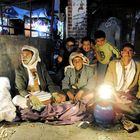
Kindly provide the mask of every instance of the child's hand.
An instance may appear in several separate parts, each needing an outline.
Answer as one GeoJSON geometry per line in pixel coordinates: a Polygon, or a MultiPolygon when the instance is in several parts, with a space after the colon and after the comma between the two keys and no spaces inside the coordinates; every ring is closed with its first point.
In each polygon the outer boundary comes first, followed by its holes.
{"type": "Polygon", "coordinates": [[[74,96],[69,90],[67,93],[67,97],[68,96],[70,100],[74,101],[74,96]]]}
{"type": "Polygon", "coordinates": [[[78,101],[81,99],[84,92],[85,91],[80,90],[75,96],[75,100],[78,101]]]}

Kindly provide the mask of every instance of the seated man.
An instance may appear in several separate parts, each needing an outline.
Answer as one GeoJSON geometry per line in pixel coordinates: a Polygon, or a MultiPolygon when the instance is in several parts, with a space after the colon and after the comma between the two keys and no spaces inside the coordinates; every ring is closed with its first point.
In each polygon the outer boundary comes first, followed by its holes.
{"type": "Polygon", "coordinates": [[[121,53],[121,59],[119,60],[115,60],[111,61],[107,70],[107,71],[104,82],[112,86],[116,92],[116,98],[118,102],[117,102],[116,106],[121,112],[121,116],[123,116],[121,120],[122,123],[124,127],[127,131],[132,131],[135,127],[134,123],[126,119],[126,116],[132,117],[136,119],[136,115],[137,117],[140,112],[140,109],[137,98],[140,98],[140,64],[137,62],[133,60],[134,52],[134,47],[133,45],[129,43],[125,43],[122,48],[121,53]],[[137,88],[137,92],[136,90],[137,88]]]}
{"type": "Polygon", "coordinates": [[[89,66],[88,65],[88,59],[81,53],[77,52],[72,52],[69,58],[69,61],[70,65],[66,67],[65,68],[65,76],[63,80],[62,81],[62,88],[64,92],[67,97],[67,99],[73,101],[77,101],[82,100],[86,102],[84,103],[87,103],[92,99],[94,95],[93,94],[94,84],[93,73],[93,69],[89,66]]]}
{"type": "Polygon", "coordinates": [[[58,90],[54,85],[47,71],[45,64],[41,61],[38,50],[32,46],[24,45],[21,52],[21,60],[22,62],[15,71],[15,76],[16,74],[15,80],[16,88],[18,91],[20,95],[16,95],[13,99],[13,103],[18,106],[22,108],[26,108],[27,106],[27,99],[31,102],[32,106],[46,105],[51,102],[53,96],[56,101],[57,102],[61,102],[65,100],[65,96],[61,94],[57,94],[58,90]]]}

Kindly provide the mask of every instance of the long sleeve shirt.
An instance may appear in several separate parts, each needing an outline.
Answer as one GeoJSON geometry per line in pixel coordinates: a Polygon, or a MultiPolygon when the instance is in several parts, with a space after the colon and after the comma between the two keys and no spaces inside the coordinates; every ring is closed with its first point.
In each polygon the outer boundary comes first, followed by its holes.
{"type": "Polygon", "coordinates": [[[102,46],[98,46],[96,43],[95,48],[97,54],[96,55],[98,56],[97,59],[100,63],[104,64],[108,64],[113,56],[114,53],[116,56],[116,58],[120,58],[120,54],[119,50],[115,47],[114,47],[110,44],[107,42],[102,46]]]}

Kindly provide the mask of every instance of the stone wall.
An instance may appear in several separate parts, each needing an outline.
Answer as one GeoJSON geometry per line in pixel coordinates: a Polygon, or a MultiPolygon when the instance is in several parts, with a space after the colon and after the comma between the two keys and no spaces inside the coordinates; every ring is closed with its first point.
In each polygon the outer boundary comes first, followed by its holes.
{"type": "Polygon", "coordinates": [[[21,47],[26,44],[27,45],[32,45],[39,49],[41,59],[45,62],[49,70],[52,66],[52,61],[53,49],[54,44],[52,40],[48,40],[39,38],[26,38],[22,36],[6,36],[2,35],[4,36],[0,36],[0,50],[0,76],[5,76],[9,78],[11,83],[12,89],[14,92],[14,80],[15,76],[14,71],[20,63],[20,55],[21,47]]]}

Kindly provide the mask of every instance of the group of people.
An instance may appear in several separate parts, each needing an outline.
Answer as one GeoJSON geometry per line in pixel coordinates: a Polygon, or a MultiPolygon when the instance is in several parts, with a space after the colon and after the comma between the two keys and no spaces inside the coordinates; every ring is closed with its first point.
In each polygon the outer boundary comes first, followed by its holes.
{"type": "Polygon", "coordinates": [[[21,52],[21,63],[15,71],[15,86],[18,94],[12,99],[14,105],[18,107],[19,110],[23,110],[31,107],[35,110],[41,111],[42,107],[55,103],[62,103],[66,101],[71,101],[71,103],[83,101],[86,105],[87,109],[93,107],[94,109],[94,105],[96,90],[100,84],[107,84],[111,86],[114,90],[116,100],[115,105],[118,111],[120,116],[120,120],[126,130],[129,131],[136,129],[136,125],[128,119],[135,118],[135,121],[139,115],[140,111],[139,105],[140,91],[140,63],[135,61],[133,58],[134,54],[134,46],[130,43],[126,43],[122,46],[121,51],[117,49],[106,40],[105,33],[101,30],[97,30],[94,35],[95,41],[94,43],[89,37],[84,37],[81,41],[81,46],[77,49],[75,45],[75,40],[71,37],[66,40],[66,48],[61,52],[57,59],[58,63],[58,70],[61,74],[60,79],[61,86],[59,87],[55,85],[51,77],[48,73],[46,66],[40,58],[39,53],[36,47],[25,45],[23,46],[21,52]]]}
{"type": "Polygon", "coordinates": [[[139,71],[140,63],[135,60],[133,58],[135,54],[134,47],[131,43],[127,42],[123,44],[120,51],[111,45],[110,46],[109,42],[105,41],[105,34],[102,30],[98,30],[95,34],[95,40],[96,42],[95,47],[96,57],[98,61],[97,68],[97,85],[103,84],[111,86],[113,90],[115,98],[115,108],[116,114],[119,114],[121,123],[123,124],[124,130],[125,128],[128,132],[132,132],[138,129],[137,128],[137,127],[131,120],[138,122],[139,122],[140,105],[139,103],[140,95],[139,97],[140,87],[140,73],[139,71]],[[102,35],[103,36],[99,36],[98,32],[100,32],[102,35]],[[116,57],[115,59],[113,54],[115,53],[116,57]]]}

